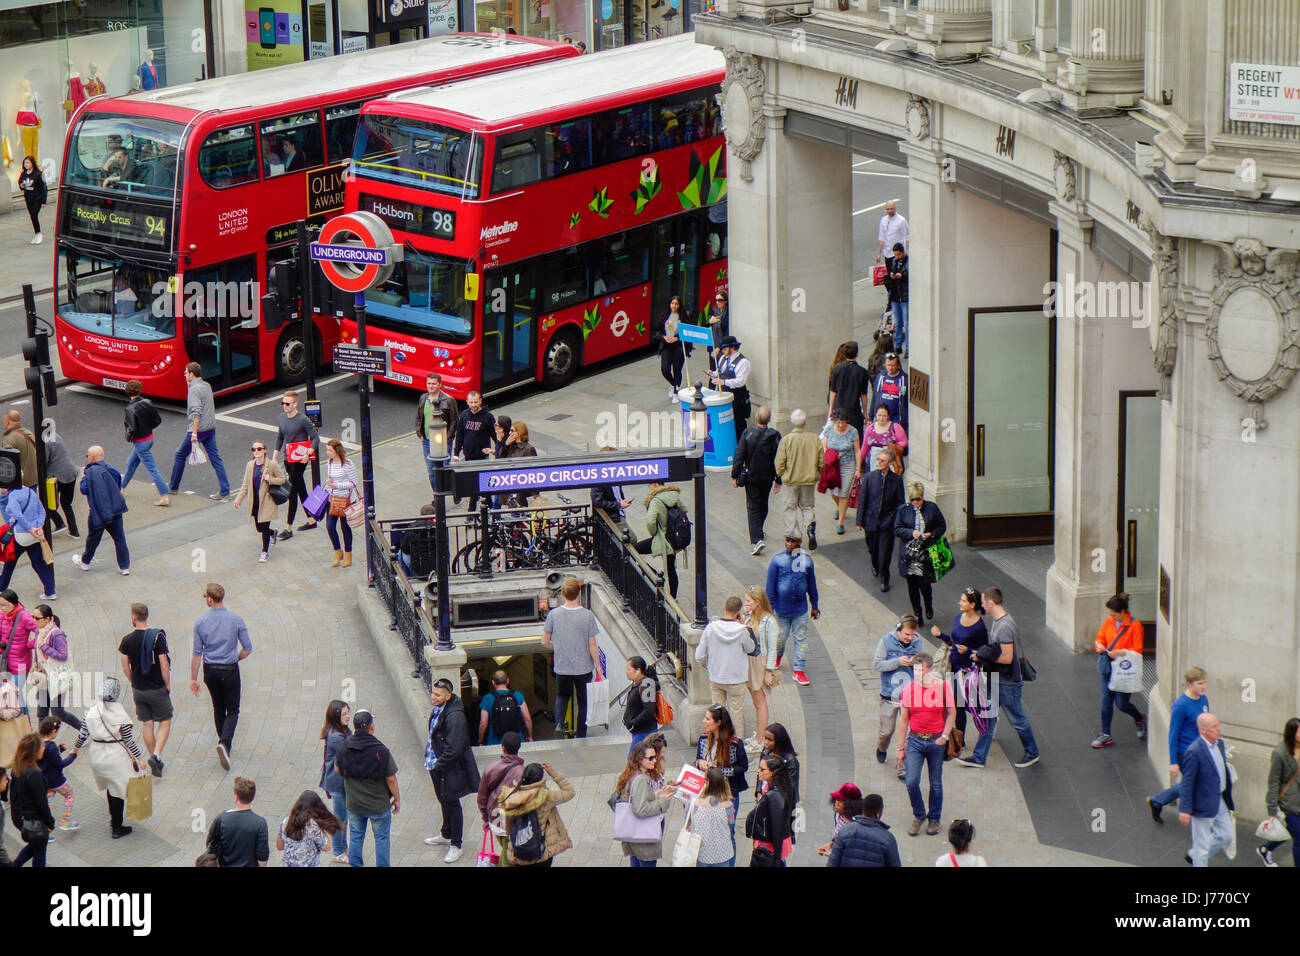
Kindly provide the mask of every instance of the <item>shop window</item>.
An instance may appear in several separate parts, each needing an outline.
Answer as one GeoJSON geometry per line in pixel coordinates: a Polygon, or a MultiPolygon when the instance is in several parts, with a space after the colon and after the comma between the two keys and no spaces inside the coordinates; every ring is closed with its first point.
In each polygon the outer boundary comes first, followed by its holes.
{"type": "Polygon", "coordinates": [[[351,156],[360,114],[361,102],[325,108],[325,128],[327,152],[327,162],[331,164],[339,163],[351,156]]]}
{"type": "Polygon", "coordinates": [[[260,128],[263,170],[265,176],[269,178],[317,167],[323,163],[320,116],[318,111],[291,115],[262,122],[260,128]]]}
{"type": "Polygon", "coordinates": [[[259,180],[256,140],[252,124],[220,130],[208,135],[200,148],[198,157],[199,173],[206,184],[217,189],[222,189],[259,180]]]}

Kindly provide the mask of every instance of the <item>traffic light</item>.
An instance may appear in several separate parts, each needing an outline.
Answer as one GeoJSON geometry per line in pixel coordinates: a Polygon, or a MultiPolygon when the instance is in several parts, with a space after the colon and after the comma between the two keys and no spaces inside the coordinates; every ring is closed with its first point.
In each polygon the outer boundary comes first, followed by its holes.
{"type": "Polygon", "coordinates": [[[33,393],[40,392],[48,406],[57,406],[56,380],[50,359],[49,332],[43,329],[37,329],[33,337],[22,340],[22,353],[29,367],[24,370],[24,379],[27,389],[33,393]]]}
{"type": "Polygon", "coordinates": [[[21,453],[16,449],[6,447],[0,449],[0,488],[7,490],[14,490],[22,486],[22,476],[21,453]]]}
{"type": "Polygon", "coordinates": [[[274,331],[282,325],[299,317],[300,301],[300,290],[297,259],[288,259],[273,262],[269,270],[268,283],[270,291],[262,297],[263,313],[268,330],[274,331]]]}

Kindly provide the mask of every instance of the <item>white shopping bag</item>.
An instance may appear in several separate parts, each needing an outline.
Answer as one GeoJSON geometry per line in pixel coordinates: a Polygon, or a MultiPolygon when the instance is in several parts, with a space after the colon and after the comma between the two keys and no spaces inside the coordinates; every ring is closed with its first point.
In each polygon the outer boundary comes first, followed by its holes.
{"type": "Polygon", "coordinates": [[[207,463],[208,459],[200,442],[191,442],[191,449],[188,461],[189,465],[201,465],[207,463]]]}
{"type": "Polygon", "coordinates": [[[599,726],[608,727],[610,703],[610,680],[596,681],[587,684],[587,714],[586,723],[588,728],[599,726]]]}

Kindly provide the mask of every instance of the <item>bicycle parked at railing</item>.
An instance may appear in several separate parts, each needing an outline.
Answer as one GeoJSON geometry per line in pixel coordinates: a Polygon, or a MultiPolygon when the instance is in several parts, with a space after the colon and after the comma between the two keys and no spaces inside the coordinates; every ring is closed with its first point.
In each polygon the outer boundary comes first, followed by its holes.
{"type": "MultiPolygon", "coordinates": [[[[451,573],[480,573],[491,568],[495,570],[533,569],[573,566],[590,563],[592,548],[586,534],[586,524],[582,507],[566,508],[561,518],[547,518],[540,514],[524,512],[491,516],[485,536],[464,546],[453,556],[451,573]]],[[[563,496],[558,496],[566,504],[573,503],[563,496]]]]}

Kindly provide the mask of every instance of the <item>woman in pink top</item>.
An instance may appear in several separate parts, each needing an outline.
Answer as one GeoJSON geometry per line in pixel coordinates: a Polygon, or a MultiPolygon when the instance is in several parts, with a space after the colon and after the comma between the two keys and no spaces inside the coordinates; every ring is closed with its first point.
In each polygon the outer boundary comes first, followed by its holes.
{"type": "Polygon", "coordinates": [[[20,693],[22,713],[26,714],[28,710],[23,689],[29,672],[33,665],[34,653],[37,642],[37,627],[30,614],[19,602],[18,595],[12,589],[0,590],[0,650],[4,651],[0,658],[5,668],[13,674],[13,680],[20,693]]]}
{"type": "Polygon", "coordinates": [[[891,422],[888,408],[883,403],[877,406],[874,420],[864,427],[861,444],[861,453],[863,460],[863,474],[873,471],[877,451],[892,443],[899,445],[900,450],[906,450],[908,443],[907,435],[901,425],[891,422]]]}

